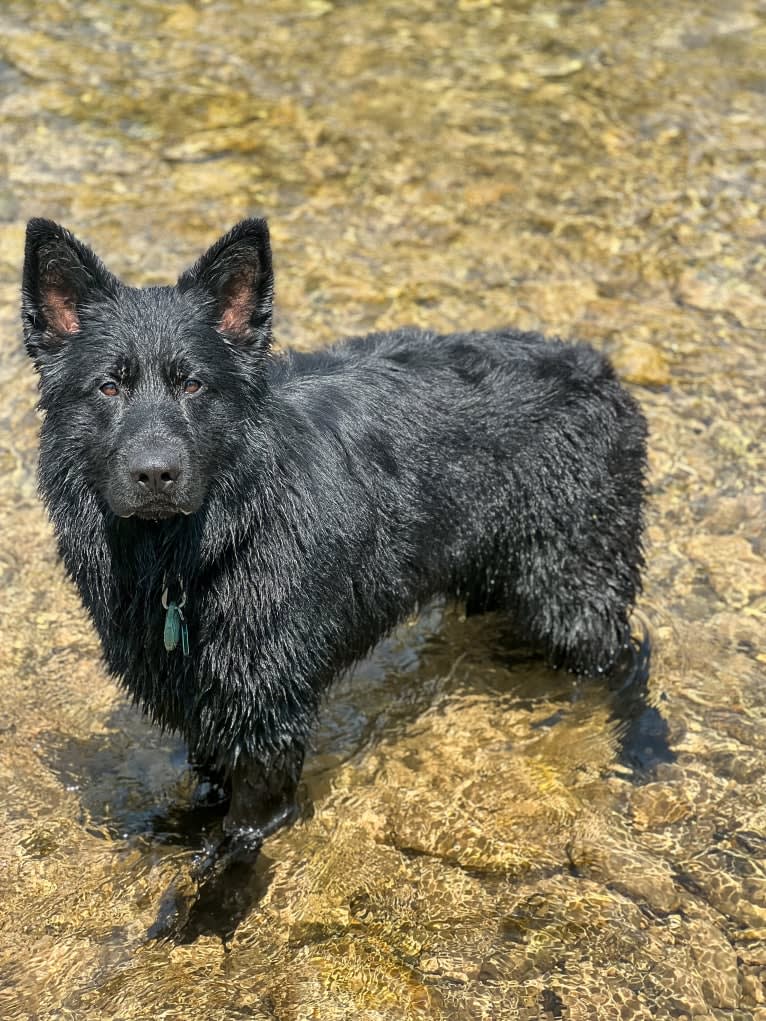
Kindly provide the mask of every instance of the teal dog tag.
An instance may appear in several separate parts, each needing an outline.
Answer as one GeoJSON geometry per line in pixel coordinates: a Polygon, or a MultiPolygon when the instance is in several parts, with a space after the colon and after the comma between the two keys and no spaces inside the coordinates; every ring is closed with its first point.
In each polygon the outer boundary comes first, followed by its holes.
{"type": "Polygon", "coordinates": [[[189,656],[189,644],[188,627],[181,608],[186,604],[186,595],[182,588],[181,600],[177,602],[168,600],[168,587],[164,586],[162,596],[162,605],[166,612],[163,636],[164,644],[166,651],[171,652],[177,648],[180,641],[183,656],[189,656]]]}
{"type": "Polygon", "coordinates": [[[167,608],[164,629],[164,643],[165,647],[168,652],[174,651],[177,647],[181,636],[182,622],[182,617],[181,612],[175,602],[170,602],[167,608]]]}

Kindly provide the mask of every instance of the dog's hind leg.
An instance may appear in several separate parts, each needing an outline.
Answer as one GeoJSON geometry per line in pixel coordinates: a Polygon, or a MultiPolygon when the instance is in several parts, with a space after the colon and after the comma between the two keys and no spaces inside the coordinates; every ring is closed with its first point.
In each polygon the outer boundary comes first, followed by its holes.
{"type": "Polygon", "coordinates": [[[552,665],[563,667],[575,673],[597,676],[606,673],[612,668],[630,637],[628,620],[636,590],[635,567],[616,554],[612,560],[567,556],[558,549],[540,548],[508,580],[507,607],[514,622],[534,645],[541,647],[552,665]]]}
{"type": "Polygon", "coordinates": [[[230,785],[224,773],[214,765],[207,763],[200,763],[192,762],[192,767],[197,778],[197,784],[192,796],[192,800],[195,807],[210,808],[221,808],[221,815],[230,801],[231,794],[230,785]]]}

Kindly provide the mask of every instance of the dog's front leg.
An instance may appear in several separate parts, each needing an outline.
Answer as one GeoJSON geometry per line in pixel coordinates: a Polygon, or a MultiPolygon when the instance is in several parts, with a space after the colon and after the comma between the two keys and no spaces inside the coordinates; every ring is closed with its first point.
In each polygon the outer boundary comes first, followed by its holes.
{"type": "Polygon", "coordinates": [[[199,859],[192,873],[194,892],[190,897],[188,888],[174,885],[166,892],[157,920],[150,930],[150,937],[170,938],[189,943],[202,934],[213,934],[227,940],[264,892],[267,869],[258,862],[263,841],[281,827],[292,822],[297,814],[296,793],[304,758],[304,748],[297,745],[269,764],[253,761],[241,762],[230,772],[231,798],[228,813],[224,821],[224,838],[199,859]]]}
{"type": "Polygon", "coordinates": [[[278,757],[267,763],[255,761],[240,761],[231,772],[231,799],[228,813],[224,821],[224,830],[230,840],[235,840],[239,837],[244,843],[262,841],[284,825],[293,821],[297,813],[296,792],[302,770],[305,752],[303,746],[295,744],[278,757]]]}

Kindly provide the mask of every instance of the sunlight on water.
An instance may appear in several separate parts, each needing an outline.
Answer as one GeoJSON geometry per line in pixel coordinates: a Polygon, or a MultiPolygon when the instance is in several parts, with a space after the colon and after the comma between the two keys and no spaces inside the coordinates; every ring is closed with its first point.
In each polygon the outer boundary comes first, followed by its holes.
{"type": "Polygon", "coordinates": [[[0,10],[0,415],[2,628],[0,1006],[2,1019],[322,1019],[754,1019],[766,1019],[766,791],[764,411],[766,8],[757,0],[728,3],[398,3],[90,2],[9,0],[0,10]],[[190,810],[192,783],[181,744],[145,723],[102,672],[94,637],[64,579],[35,489],[35,386],[18,330],[18,291],[25,220],[43,214],[68,224],[132,283],[167,282],[239,217],[256,212],[270,217],[276,261],[279,341],[309,348],[343,334],[412,323],[444,330],[513,324],[588,340],[611,356],[647,412],[652,430],[648,566],[641,608],[654,637],[651,679],[622,687],[576,682],[504,642],[502,620],[469,619],[437,605],[400,629],[331,692],[306,770],[300,823],[269,841],[251,881],[256,904],[226,946],[212,935],[181,945],[145,939],[167,887],[189,884],[195,849],[215,836],[219,815],[190,810]]]}

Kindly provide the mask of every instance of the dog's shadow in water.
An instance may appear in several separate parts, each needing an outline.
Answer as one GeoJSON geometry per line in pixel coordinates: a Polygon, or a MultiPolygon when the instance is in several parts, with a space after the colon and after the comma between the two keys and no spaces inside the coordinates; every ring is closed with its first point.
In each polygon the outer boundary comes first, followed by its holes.
{"type": "MultiPolygon", "coordinates": [[[[629,768],[636,784],[651,778],[657,764],[673,761],[667,723],[649,695],[650,653],[649,634],[631,641],[611,678],[586,682],[544,667],[538,657],[516,644],[504,620],[492,615],[464,620],[456,610],[435,606],[379,644],[372,656],[336,685],[327,699],[301,786],[299,815],[306,817],[328,789],[337,766],[382,740],[402,733],[437,700],[467,687],[482,687],[524,708],[545,700],[559,706],[544,724],[555,727],[587,687],[590,698],[604,699],[619,740],[615,763],[629,768]]],[[[138,843],[162,857],[175,851],[197,853],[190,873],[187,866],[165,893],[149,937],[191,942],[200,935],[216,935],[226,943],[269,886],[272,862],[257,848],[229,852],[220,826],[228,804],[224,790],[189,769],[184,744],[152,727],[127,702],[114,710],[106,732],[76,741],[53,733],[42,738],[45,762],[67,788],[79,792],[83,824],[92,834],[138,843]]]]}

